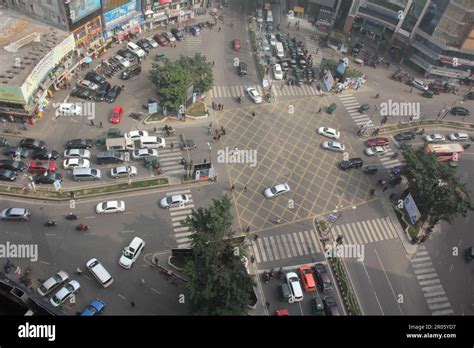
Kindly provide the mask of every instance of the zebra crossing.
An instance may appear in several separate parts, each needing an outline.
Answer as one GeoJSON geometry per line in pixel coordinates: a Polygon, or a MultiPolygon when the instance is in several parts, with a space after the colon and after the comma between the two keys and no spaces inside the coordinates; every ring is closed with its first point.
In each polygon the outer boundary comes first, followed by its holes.
{"type": "MultiPolygon", "coordinates": [[[[233,98],[242,97],[247,95],[246,89],[249,87],[253,87],[257,89],[261,95],[265,95],[263,88],[260,86],[247,86],[214,86],[211,92],[211,98],[233,98]]],[[[299,86],[288,86],[283,84],[281,85],[274,85],[273,92],[275,96],[311,96],[320,94],[315,87],[307,85],[299,86]]]]}
{"type": "Polygon", "coordinates": [[[428,306],[432,315],[445,315],[454,314],[454,312],[451,308],[451,305],[441,284],[433,264],[425,246],[423,245],[419,247],[415,257],[411,260],[411,264],[428,306]]]}
{"type": "Polygon", "coordinates": [[[189,204],[181,206],[173,207],[169,208],[174,234],[177,244],[178,248],[190,248],[190,244],[191,245],[189,236],[193,233],[189,231],[189,227],[182,226],[181,223],[190,215],[192,210],[194,207],[192,196],[189,189],[187,190],[175,191],[166,193],[167,196],[182,194],[187,194],[190,199],[189,204]]]}
{"type": "Polygon", "coordinates": [[[203,42],[202,37],[198,35],[199,36],[189,36],[186,38],[187,46],[187,55],[190,56],[194,56],[196,52],[197,53],[203,54],[203,42]]]}
{"type": "Polygon", "coordinates": [[[342,235],[344,244],[360,245],[385,240],[398,238],[395,228],[388,217],[380,218],[351,223],[342,225],[337,225],[332,228],[332,232],[334,237],[342,235]]]}
{"type": "Polygon", "coordinates": [[[309,53],[312,57],[314,66],[320,66],[323,56],[320,48],[316,41],[310,37],[306,36],[305,37],[305,46],[309,53]]]}
{"type": "MultiPolygon", "coordinates": [[[[159,155],[158,156],[160,167],[166,175],[182,175],[186,173],[184,167],[181,163],[182,154],[180,148],[180,142],[177,136],[172,136],[170,137],[164,138],[166,142],[166,147],[158,150],[159,155]],[[175,144],[171,149],[171,143],[175,144]]],[[[159,136],[164,137],[164,133],[159,136]]]]}
{"type": "MultiPolygon", "coordinates": [[[[361,106],[354,96],[353,94],[339,94],[339,99],[346,109],[351,117],[358,126],[362,126],[369,125],[367,128],[369,132],[373,128],[373,124],[371,120],[367,114],[360,114],[358,110],[361,106]]],[[[387,151],[384,155],[379,158],[385,168],[389,169],[401,165],[401,162],[397,159],[390,158],[394,153],[389,145],[385,147],[387,151]]]]}
{"type": "MultiPolygon", "coordinates": [[[[312,230],[258,238],[252,245],[255,258],[257,262],[265,262],[281,260],[299,256],[312,255],[316,253],[324,252],[318,243],[319,235],[313,230],[312,230]]],[[[397,234],[394,227],[387,217],[340,225],[336,225],[331,229],[334,236],[342,235],[345,244],[361,245],[379,241],[398,238],[397,234]]]]}

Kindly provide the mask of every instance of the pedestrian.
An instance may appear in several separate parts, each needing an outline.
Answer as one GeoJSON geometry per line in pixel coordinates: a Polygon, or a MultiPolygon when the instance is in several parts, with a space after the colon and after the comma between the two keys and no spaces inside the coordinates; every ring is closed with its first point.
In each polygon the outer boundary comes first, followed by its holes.
{"type": "Polygon", "coordinates": [[[221,109],[221,104],[219,102],[218,107],[219,112],[221,109]]]}
{"type": "Polygon", "coordinates": [[[172,152],[174,148],[174,143],[171,143],[170,146],[172,152]]]}
{"type": "Polygon", "coordinates": [[[131,301],[130,303],[132,307],[135,307],[135,305],[134,301],[131,301]]]}
{"type": "Polygon", "coordinates": [[[219,133],[218,129],[215,129],[215,137],[217,137],[219,133]]]}
{"type": "Polygon", "coordinates": [[[218,179],[217,175],[214,175],[213,180],[215,182],[217,182],[217,177],[218,179]]]}
{"type": "Polygon", "coordinates": [[[247,184],[246,184],[243,189],[244,192],[247,192],[247,184]]]}
{"type": "Polygon", "coordinates": [[[207,163],[207,159],[205,158],[203,161],[204,165],[205,164],[207,163]]]}
{"type": "Polygon", "coordinates": [[[222,103],[221,108],[222,111],[224,109],[224,105],[222,103]]]}
{"type": "Polygon", "coordinates": [[[233,183],[231,186],[231,192],[234,192],[235,188],[235,186],[233,183]]]}
{"type": "Polygon", "coordinates": [[[141,278],[140,281],[140,283],[142,286],[145,285],[145,281],[144,278],[141,278]]]}
{"type": "Polygon", "coordinates": [[[94,126],[94,123],[92,119],[90,121],[90,126],[94,126]]]}
{"type": "Polygon", "coordinates": [[[221,129],[222,135],[226,135],[226,132],[224,126],[221,126],[221,129]]]}
{"type": "Polygon", "coordinates": [[[255,241],[259,238],[257,234],[255,234],[253,240],[254,238],[254,242],[255,241]]]}
{"type": "Polygon", "coordinates": [[[215,61],[214,62],[213,60],[212,65],[215,66],[215,61]]]}
{"type": "Polygon", "coordinates": [[[27,122],[24,122],[22,123],[23,129],[24,130],[26,131],[27,130],[26,123],[27,122]]]}
{"type": "Polygon", "coordinates": [[[99,126],[101,128],[103,128],[103,124],[102,121],[100,121],[99,126]]]}
{"type": "Polygon", "coordinates": [[[255,117],[256,116],[255,112],[252,112],[252,116],[255,117]]]}
{"type": "Polygon", "coordinates": [[[221,134],[218,134],[217,137],[217,141],[219,141],[221,136],[221,134]]]}
{"type": "Polygon", "coordinates": [[[385,187],[384,185],[383,192],[385,192],[388,188],[387,184],[385,187]]]}
{"type": "Polygon", "coordinates": [[[157,130],[156,125],[153,129],[153,130],[155,134],[157,130]]]}
{"type": "Polygon", "coordinates": [[[218,29],[219,33],[221,31],[221,27],[219,25],[218,29]]]}
{"type": "Polygon", "coordinates": [[[250,225],[248,225],[246,229],[245,230],[245,231],[247,234],[250,233],[250,225]]]}
{"type": "Polygon", "coordinates": [[[271,305],[269,301],[266,301],[266,305],[267,309],[270,309],[270,305],[271,305]]]}
{"type": "Polygon", "coordinates": [[[323,113],[322,112],[322,108],[319,108],[318,113],[319,114],[323,113]]]}
{"type": "Polygon", "coordinates": [[[254,263],[255,262],[255,258],[252,254],[250,258],[251,263],[254,263]]]}
{"type": "Polygon", "coordinates": [[[174,42],[173,45],[174,48],[176,48],[176,42],[174,42]]]}

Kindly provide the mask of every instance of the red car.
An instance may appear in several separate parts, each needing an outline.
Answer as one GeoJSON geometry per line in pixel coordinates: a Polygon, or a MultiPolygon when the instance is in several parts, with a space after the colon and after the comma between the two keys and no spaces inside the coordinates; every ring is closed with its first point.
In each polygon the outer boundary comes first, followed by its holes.
{"type": "Polygon", "coordinates": [[[240,39],[234,39],[233,42],[233,50],[237,52],[239,52],[241,47],[241,43],[240,39]]]}
{"type": "Polygon", "coordinates": [[[34,161],[32,162],[31,162],[28,168],[28,171],[34,173],[40,173],[51,172],[55,172],[57,168],[56,163],[51,161],[34,161]]]}
{"type": "Polygon", "coordinates": [[[313,273],[311,269],[308,265],[303,265],[298,268],[298,269],[301,281],[302,281],[304,290],[308,292],[315,292],[316,290],[316,282],[314,278],[313,273]]]}
{"type": "Polygon", "coordinates": [[[110,118],[110,122],[114,124],[118,124],[120,121],[123,115],[123,107],[119,106],[115,106],[113,110],[110,118]]]}
{"type": "Polygon", "coordinates": [[[160,46],[167,46],[168,42],[162,35],[158,34],[157,34],[153,37],[155,41],[157,41],[160,46]]]}
{"type": "Polygon", "coordinates": [[[389,144],[389,139],[382,137],[375,137],[377,138],[368,139],[366,142],[367,147],[381,146],[385,146],[389,144]]]}

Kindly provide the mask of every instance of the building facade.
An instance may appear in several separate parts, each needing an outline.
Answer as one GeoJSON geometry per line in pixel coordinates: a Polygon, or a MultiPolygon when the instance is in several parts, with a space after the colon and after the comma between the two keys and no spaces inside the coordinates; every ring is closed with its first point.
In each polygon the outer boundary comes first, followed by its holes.
{"type": "Polygon", "coordinates": [[[143,13],[145,17],[144,22],[147,28],[151,29],[156,26],[165,26],[169,24],[182,24],[194,18],[196,9],[200,8],[204,6],[204,0],[143,0],[143,13]]]}

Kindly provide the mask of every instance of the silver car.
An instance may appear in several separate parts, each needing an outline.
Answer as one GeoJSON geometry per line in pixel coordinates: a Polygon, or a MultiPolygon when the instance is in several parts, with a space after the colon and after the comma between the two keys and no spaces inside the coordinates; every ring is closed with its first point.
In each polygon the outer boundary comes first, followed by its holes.
{"type": "Polygon", "coordinates": [[[120,166],[111,169],[111,177],[116,178],[124,177],[128,177],[130,174],[130,177],[136,176],[137,174],[137,168],[134,166],[120,166]]]}
{"type": "Polygon", "coordinates": [[[69,279],[69,275],[64,271],[59,271],[58,273],[48,279],[37,289],[38,293],[42,296],[46,296],[50,293],[61,284],[67,280],[69,279]]]}
{"type": "Polygon", "coordinates": [[[30,219],[31,213],[28,209],[24,208],[6,208],[8,209],[4,209],[0,214],[0,218],[4,221],[8,221],[10,220],[17,221],[27,221],[30,219]]]}
{"type": "Polygon", "coordinates": [[[132,152],[132,158],[136,160],[142,159],[148,157],[158,157],[158,150],[156,149],[141,148],[143,149],[138,149],[132,152]]]}
{"type": "Polygon", "coordinates": [[[322,148],[325,149],[332,151],[341,152],[345,151],[345,146],[342,144],[338,142],[332,141],[324,141],[321,145],[322,148]]]}
{"type": "Polygon", "coordinates": [[[71,281],[58,291],[50,300],[51,305],[55,307],[58,307],[74,294],[78,291],[80,290],[80,283],[75,280],[71,280],[71,281]]]}

